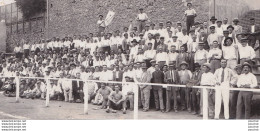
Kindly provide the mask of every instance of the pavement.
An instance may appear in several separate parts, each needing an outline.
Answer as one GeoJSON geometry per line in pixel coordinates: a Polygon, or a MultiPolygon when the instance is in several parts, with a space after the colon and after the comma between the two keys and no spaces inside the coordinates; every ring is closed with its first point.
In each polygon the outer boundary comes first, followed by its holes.
{"type": "MultiPolygon", "coordinates": [[[[133,111],[127,111],[127,114],[122,114],[122,110],[116,113],[106,113],[104,109],[97,109],[101,107],[89,103],[88,114],[84,114],[84,104],[80,103],[69,103],[61,101],[50,101],[49,107],[45,107],[45,100],[33,99],[35,100],[29,99],[20,99],[17,104],[14,97],[5,97],[0,92],[0,119],[12,119],[47,120],[86,120],[84,119],[93,120],[95,119],[100,120],[112,120],[133,119],[134,114],[133,111]]],[[[142,110],[139,110],[138,115],[138,119],[179,119],[195,119],[202,120],[202,118],[191,114],[186,111],[179,111],[177,114],[173,111],[166,113],[162,113],[158,111],[152,109],[147,112],[143,112],[142,110]]]]}

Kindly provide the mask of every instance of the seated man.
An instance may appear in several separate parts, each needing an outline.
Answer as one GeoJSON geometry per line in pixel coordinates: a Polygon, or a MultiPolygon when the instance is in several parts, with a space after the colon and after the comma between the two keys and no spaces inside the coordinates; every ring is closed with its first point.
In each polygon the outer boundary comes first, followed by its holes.
{"type": "Polygon", "coordinates": [[[99,97],[99,94],[102,96],[103,100],[101,109],[106,109],[107,104],[108,100],[108,97],[111,93],[112,92],[114,91],[108,86],[107,87],[105,83],[101,83],[101,88],[98,90],[96,98],[97,97],[99,97]]]}
{"type": "Polygon", "coordinates": [[[124,101],[126,99],[123,96],[122,92],[119,90],[119,86],[117,85],[115,85],[115,91],[112,92],[108,97],[107,109],[106,112],[109,113],[110,111],[110,106],[111,108],[112,113],[116,113],[118,111],[116,110],[121,110],[123,107],[123,114],[126,114],[126,105],[124,101]]]}
{"type": "Polygon", "coordinates": [[[60,100],[62,95],[62,91],[59,85],[58,87],[54,82],[54,81],[51,80],[50,82],[51,86],[50,91],[50,99],[53,100],[60,100]]]}
{"type": "Polygon", "coordinates": [[[3,92],[4,96],[11,97],[15,97],[15,86],[11,78],[7,79],[4,86],[3,85],[4,94],[3,92]]]}
{"type": "Polygon", "coordinates": [[[31,96],[34,98],[38,98],[45,99],[46,93],[46,86],[42,81],[38,80],[35,87],[32,91],[33,95],[31,96]]]}
{"type": "MultiPolygon", "coordinates": [[[[130,105],[130,110],[133,110],[134,108],[134,95],[133,88],[138,88],[138,86],[133,84],[129,84],[127,83],[128,84],[123,84],[122,89],[123,96],[125,97],[125,103],[129,101],[130,105]]],[[[130,79],[130,77],[129,76],[125,76],[125,78],[126,82],[131,82],[130,79]]]]}
{"type": "Polygon", "coordinates": [[[24,98],[28,99],[31,98],[33,99],[32,95],[33,97],[32,89],[31,91],[30,87],[26,87],[28,88],[24,91],[23,91],[21,96],[19,97],[24,98]]]}
{"type": "MultiPolygon", "coordinates": [[[[98,104],[98,101],[95,101],[95,97],[98,89],[98,87],[97,83],[92,81],[89,81],[85,83],[83,89],[88,89],[88,103],[92,102],[94,105],[98,104]]],[[[93,80],[93,77],[89,77],[89,80],[93,80]]],[[[81,100],[83,98],[82,96],[81,100]]]]}

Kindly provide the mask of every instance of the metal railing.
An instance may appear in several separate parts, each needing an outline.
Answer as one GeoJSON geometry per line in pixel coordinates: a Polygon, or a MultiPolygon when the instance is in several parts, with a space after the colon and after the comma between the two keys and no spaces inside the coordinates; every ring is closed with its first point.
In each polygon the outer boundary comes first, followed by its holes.
{"type": "MultiPolygon", "coordinates": [[[[45,80],[47,85],[46,88],[47,89],[46,94],[46,99],[45,106],[48,107],[49,107],[49,103],[50,99],[49,96],[49,92],[50,82],[46,82],[49,80],[59,80],[60,78],[34,77],[25,77],[15,76],[17,77],[11,76],[0,76],[0,78],[15,78],[16,84],[16,102],[19,102],[19,98],[20,88],[19,90],[20,83],[20,79],[40,79],[45,80]]],[[[163,88],[167,88],[168,86],[173,87],[187,88],[186,85],[166,84],[149,83],[129,82],[123,82],[111,81],[91,80],[71,79],[67,79],[63,78],[61,79],[68,80],[73,80],[87,82],[95,82],[104,83],[123,84],[132,84],[141,85],[162,86],[163,88]]],[[[203,94],[202,92],[203,98],[203,119],[206,120],[208,119],[208,89],[212,89],[216,90],[218,88],[206,86],[192,86],[192,88],[198,88],[203,90],[203,94]]],[[[133,91],[135,95],[134,98],[134,119],[138,119],[138,98],[139,92],[138,88],[134,88],[133,91]]],[[[227,91],[245,91],[260,92],[260,89],[256,89],[236,88],[228,88],[224,90],[227,91]]],[[[84,95],[84,114],[88,114],[88,95],[84,95]]],[[[82,91],[84,91],[84,94],[88,94],[88,89],[86,89],[82,91]]]]}

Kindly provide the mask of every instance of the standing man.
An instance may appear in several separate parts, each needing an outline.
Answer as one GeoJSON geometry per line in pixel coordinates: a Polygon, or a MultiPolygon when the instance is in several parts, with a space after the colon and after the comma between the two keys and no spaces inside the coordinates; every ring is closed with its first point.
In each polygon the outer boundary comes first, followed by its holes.
{"type": "MultiPolygon", "coordinates": [[[[178,112],[177,107],[178,109],[177,104],[177,88],[175,87],[169,87],[171,86],[167,87],[166,92],[166,112],[169,112],[170,111],[172,106],[171,107],[172,100],[171,100],[173,96],[174,101],[174,105],[173,107],[175,112],[178,112]]],[[[176,63],[170,63],[169,65],[169,69],[166,73],[165,77],[167,78],[165,79],[168,84],[179,84],[179,81],[180,79],[175,67],[176,63]]]]}
{"type": "MultiPolygon", "coordinates": [[[[240,91],[238,95],[237,107],[236,118],[237,119],[242,119],[242,110],[244,105],[245,107],[245,119],[249,119],[250,118],[251,108],[251,101],[253,96],[253,92],[251,91],[240,91]]],[[[258,87],[257,86],[257,80],[255,75],[251,73],[252,69],[250,64],[246,62],[242,65],[242,68],[244,73],[239,76],[237,82],[238,89],[239,88],[246,88],[250,89],[258,87]]]]}
{"type": "MultiPolygon", "coordinates": [[[[152,89],[151,85],[139,85],[141,92],[141,100],[143,107],[143,111],[146,112],[149,110],[150,96],[150,90],[152,89]]],[[[147,72],[147,68],[146,66],[142,66],[142,74],[140,80],[141,83],[150,83],[151,81],[151,75],[147,72]]]]}
{"type": "MultiPolygon", "coordinates": [[[[162,110],[161,111],[162,113],[166,112],[164,110],[163,95],[163,90],[162,86],[153,85],[153,87],[152,85],[155,101],[156,111],[162,110]]],[[[160,68],[158,64],[155,65],[155,70],[152,74],[152,78],[153,78],[151,82],[151,83],[162,84],[164,81],[164,74],[160,69],[160,68]]]]}
{"type": "MultiPolygon", "coordinates": [[[[204,72],[201,77],[200,86],[214,87],[216,83],[215,77],[213,73],[210,72],[211,68],[210,70],[210,64],[208,63],[204,63],[202,68],[204,72]]],[[[208,89],[208,108],[209,116],[212,120],[214,117],[214,106],[215,94],[213,89],[208,89]]],[[[200,116],[202,116],[203,110],[203,89],[201,89],[200,100],[200,116]]]]}
{"type": "Polygon", "coordinates": [[[216,91],[215,98],[215,119],[219,119],[219,115],[220,113],[222,100],[223,100],[224,106],[224,115],[225,119],[229,119],[229,90],[232,80],[233,79],[235,75],[232,69],[228,68],[227,67],[227,60],[223,59],[221,61],[221,68],[217,69],[214,75],[216,79],[216,88],[215,93],[216,91]]]}
{"type": "Polygon", "coordinates": [[[105,30],[106,25],[105,24],[105,20],[103,19],[103,15],[99,15],[99,20],[97,21],[98,27],[98,32],[100,36],[102,31],[103,33],[105,30]]]}
{"type": "Polygon", "coordinates": [[[146,22],[148,19],[148,18],[147,14],[143,12],[143,8],[140,8],[139,10],[140,12],[137,16],[136,20],[139,22],[139,30],[140,34],[144,29],[146,24],[146,22]]]}
{"type": "Polygon", "coordinates": [[[186,19],[187,31],[188,32],[189,32],[191,27],[193,26],[195,21],[195,19],[196,15],[197,17],[196,12],[195,10],[190,7],[192,7],[192,3],[187,3],[188,8],[185,12],[186,19]]]}
{"type": "Polygon", "coordinates": [[[222,56],[222,50],[219,49],[219,46],[218,41],[214,41],[213,44],[213,48],[209,50],[208,56],[208,60],[211,66],[211,72],[214,73],[219,67],[220,69],[220,60],[222,56]]]}

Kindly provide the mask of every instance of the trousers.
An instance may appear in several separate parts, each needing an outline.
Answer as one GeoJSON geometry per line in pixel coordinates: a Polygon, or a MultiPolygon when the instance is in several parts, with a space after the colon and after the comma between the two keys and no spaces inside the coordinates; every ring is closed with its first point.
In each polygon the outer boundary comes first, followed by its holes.
{"type": "Polygon", "coordinates": [[[215,119],[219,119],[219,115],[221,110],[222,101],[223,99],[224,109],[224,115],[225,119],[229,119],[229,92],[228,87],[224,86],[219,86],[215,87],[217,88],[215,91],[215,119]]]}
{"type": "Polygon", "coordinates": [[[166,90],[166,110],[169,110],[167,111],[171,110],[172,106],[172,98],[173,100],[173,106],[174,110],[177,110],[178,106],[177,108],[177,96],[176,87],[170,87],[170,90],[166,90]]]}
{"type": "Polygon", "coordinates": [[[163,91],[162,87],[158,87],[158,89],[157,90],[153,90],[153,91],[155,102],[156,109],[159,109],[159,107],[162,111],[164,109],[163,96],[163,91]]]}
{"type": "Polygon", "coordinates": [[[149,109],[150,99],[150,89],[146,87],[142,89],[141,90],[141,100],[143,107],[144,110],[148,110],[149,109]]]}
{"type": "Polygon", "coordinates": [[[253,92],[245,91],[240,91],[238,95],[237,107],[236,118],[237,119],[242,119],[242,112],[243,114],[242,109],[244,105],[245,108],[245,119],[249,119],[250,118],[251,108],[251,101],[253,96],[253,92]]]}
{"type": "Polygon", "coordinates": [[[186,21],[187,31],[189,35],[190,28],[194,25],[195,17],[196,16],[191,15],[186,17],[186,21]]]}

